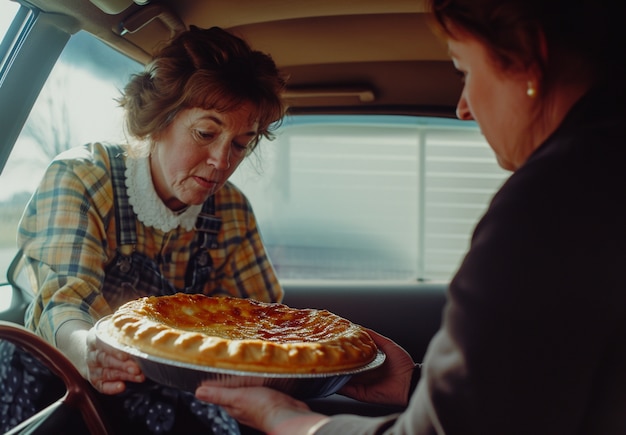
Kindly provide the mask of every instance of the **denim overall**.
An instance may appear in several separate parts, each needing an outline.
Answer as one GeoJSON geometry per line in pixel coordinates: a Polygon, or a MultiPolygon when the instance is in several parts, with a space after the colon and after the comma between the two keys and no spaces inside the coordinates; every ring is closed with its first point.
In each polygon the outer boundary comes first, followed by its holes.
{"type": "MultiPolygon", "coordinates": [[[[197,235],[190,248],[197,251],[192,255],[185,274],[185,289],[178,289],[161,277],[157,263],[143,254],[133,251],[137,241],[136,232],[137,218],[129,204],[124,175],[125,167],[123,159],[119,157],[124,150],[117,148],[108,148],[111,166],[115,203],[118,245],[116,257],[107,266],[102,291],[113,310],[126,301],[145,296],[171,295],[177,292],[201,293],[212,272],[212,263],[208,249],[217,247],[217,236],[221,226],[221,219],[214,216],[214,197],[205,202],[196,222],[197,235]]],[[[185,392],[146,380],[140,384],[127,382],[125,391],[117,396],[99,395],[108,416],[117,420],[116,425],[130,433],[165,434],[169,433],[202,434],[240,434],[237,422],[219,407],[196,399],[192,392],[185,392]]],[[[63,394],[65,388],[51,373],[36,360],[7,342],[0,342],[0,433],[33,414],[50,400],[55,400],[63,394]]]]}

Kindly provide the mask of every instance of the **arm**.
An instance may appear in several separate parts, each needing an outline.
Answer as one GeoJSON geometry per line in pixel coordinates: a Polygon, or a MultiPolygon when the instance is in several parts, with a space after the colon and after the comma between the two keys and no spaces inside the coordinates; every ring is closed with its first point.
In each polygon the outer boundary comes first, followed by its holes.
{"type": "Polygon", "coordinates": [[[116,394],[125,390],[125,382],[143,382],[145,378],[138,365],[127,354],[108,347],[97,340],[94,329],[90,325],[80,321],[71,321],[62,325],[57,334],[57,346],[79,370],[82,376],[88,380],[99,391],[105,394],[116,394]]]}
{"type": "Polygon", "coordinates": [[[36,299],[27,314],[26,324],[66,354],[84,377],[100,384],[100,390],[116,392],[115,383],[118,379],[128,380],[141,378],[138,367],[134,363],[103,356],[96,351],[95,343],[88,349],[88,332],[98,318],[110,313],[110,309],[99,289],[104,276],[104,265],[109,255],[105,248],[107,240],[107,223],[112,217],[112,194],[107,171],[102,167],[104,163],[91,156],[87,149],[72,150],[72,158],[57,159],[50,166],[25,212],[19,228],[18,241],[28,259],[28,263],[35,281],[36,299]],[[111,380],[114,388],[102,384],[103,379],[111,380]],[[118,372],[120,368],[131,372],[121,376],[118,372]],[[106,372],[109,364],[114,367],[115,372],[106,372]],[[89,356],[95,360],[88,362],[89,356]]]}
{"type": "Polygon", "coordinates": [[[235,388],[219,387],[204,385],[197,388],[196,395],[199,399],[222,406],[229,414],[243,424],[274,435],[305,435],[315,433],[312,431],[326,420],[326,416],[310,411],[306,404],[278,391],[263,387],[235,388]]]}

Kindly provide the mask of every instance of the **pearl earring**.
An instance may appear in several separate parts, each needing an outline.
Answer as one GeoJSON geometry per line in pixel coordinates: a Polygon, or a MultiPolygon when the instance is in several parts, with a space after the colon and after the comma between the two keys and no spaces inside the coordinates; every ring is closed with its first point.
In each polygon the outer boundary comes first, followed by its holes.
{"type": "Polygon", "coordinates": [[[533,83],[529,81],[528,83],[527,94],[528,97],[532,98],[536,97],[537,93],[537,91],[533,85],[533,83]]]}

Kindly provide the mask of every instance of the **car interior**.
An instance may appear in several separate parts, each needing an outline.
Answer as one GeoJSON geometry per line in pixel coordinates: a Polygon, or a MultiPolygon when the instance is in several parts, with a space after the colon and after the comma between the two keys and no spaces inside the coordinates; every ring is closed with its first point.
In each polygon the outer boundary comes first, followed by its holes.
{"type": "MultiPolygon", "coordinates": [[[[48,433],[59,407],[80,410],[92,433],[107,433],[107,416],[99,413],[89,388],[62,355],[23,327],[23,313],[32,296],[20,273],[20,257],[15,242],[17,221],[46,163],[58,151],[102,138],[94,135],[105,121],[96,110],[82,126],[93,133],[71,141],[56,130],[55,147],[35,161],[28,147],[52,143],[41,134],[66,109],[60,105],[61,93],[72,106],[80,93],[89,96],[88,109],[107,108],[96,100],[100,82],[114,83],[106,98],[111,101],[130,74],[145,65],[159,46],[189,26],[223,28],[245,39],[253,48],[268,53],[288,79],[285,95],[289,112],[278,129],[276,140],[261,144],[250,168],[239,168],[232,180],[247,194],[256,212],[264,240],[285,291],[284,303],[294,308],[323,308],[394,339],[419,363],[440,323],[447,285],[468,246],[471,230],[490,198],[505,178],[474,123],[457,121],[455,112],[462,85],[443,44],[433,32],[422,0],[236,0],[0,0],[11,7],[4,34],[0,48],[0,178],[3,228],[0,271],[6,275],[0,287],[0,338],[18,342],[40,354],[66,382],[68,394],[53,406],[11,433],[48,433]],[[99,80],[90,82],[74,79],[87,71],[99,80]],[[60,75],[54,71],[71,61],[77,66],[60,75]],[[63,85],[52,98],[46,88],[63,85]],[[43,118],[37,106],[48,105],[43,118]],[[52,78],[65,75],[64,82],[52,78]]],[[[309,400],[310,407],[329,414],[350,412],[365,415],[382,415],[399,410],[367,404],[336,395],[309,400]]]]}

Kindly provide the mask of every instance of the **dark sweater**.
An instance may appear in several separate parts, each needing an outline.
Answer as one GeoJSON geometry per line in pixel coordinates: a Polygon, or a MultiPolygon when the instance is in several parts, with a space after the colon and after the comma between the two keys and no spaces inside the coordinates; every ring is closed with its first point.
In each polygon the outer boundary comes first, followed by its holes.
{"type": "Polygon", "coordinates": [[[378,420],[344,416],[334,417],[317,433],[344,434],[391,433],[432,434],[437,426],[448,434],[535,434],[626,435],[626,102],[624,90],[596,89],[579,100],[558,128],[502,186],[475,230],[470,248],[450,287],[442,327],[431,342],[422,370],[422,376],[406,413],[378,420]]]}

